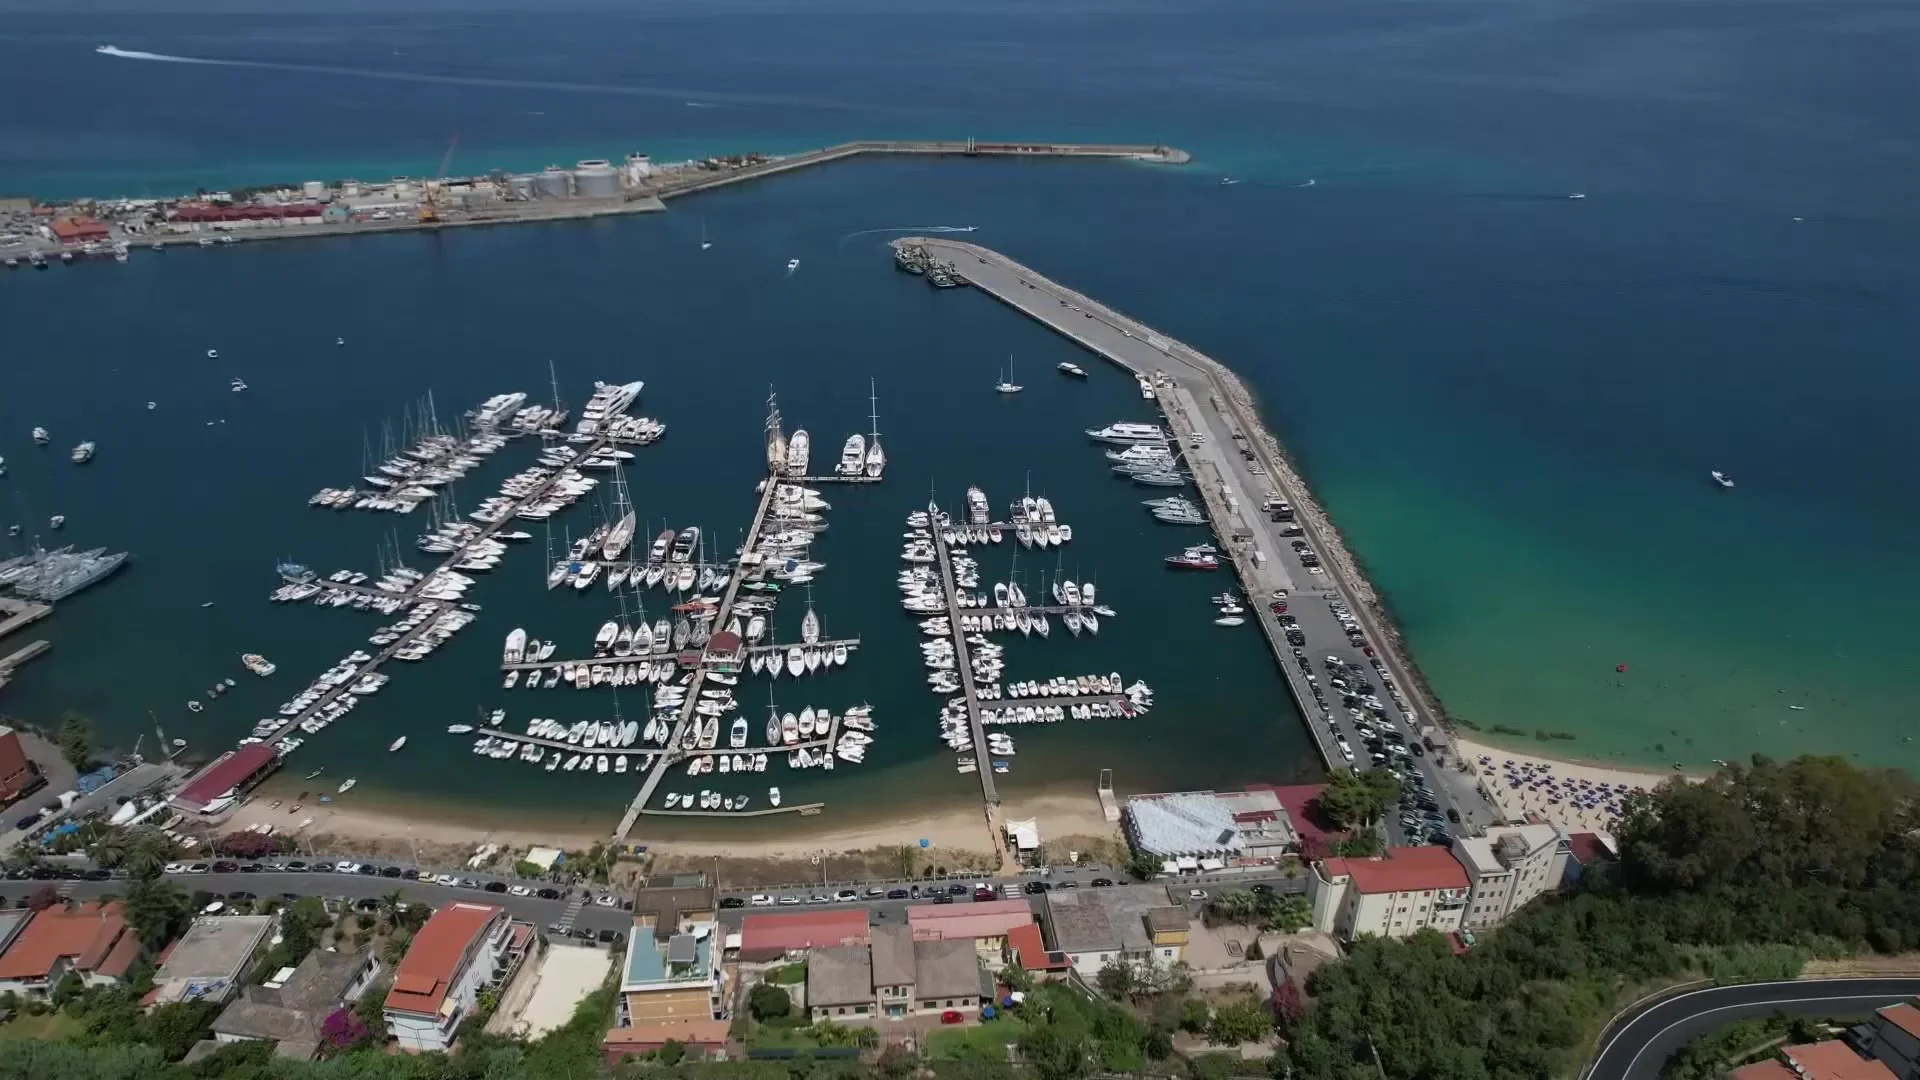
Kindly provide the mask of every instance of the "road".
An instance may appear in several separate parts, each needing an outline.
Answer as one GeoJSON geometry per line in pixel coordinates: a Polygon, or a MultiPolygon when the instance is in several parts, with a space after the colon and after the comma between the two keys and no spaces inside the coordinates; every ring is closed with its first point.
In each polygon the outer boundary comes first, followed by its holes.
{"type": "Polygon", "coordinates": [[[1768,1016],[1776,1012],[1813,1017],[1852,1017],[1920,995],[1920,978],[1871,978],[1775,982],[1716,987],[1693,991],[1633,1009],[1612,1024],[1582,1080],[1657,1080],[1667,1059],[1693,1039],[1738,1021],[1768,1016]]]}
{"type": "MultiPolygon", "coordinates": [[[[1251,532],[1264,563],[1245,584],[1264,619],[1277,618],[1267,607],[1275,589],[1287,589],[1287,615],[1305,641],[1297,647],[1278,637],[1281,662],[1304,718],[1330,767],[1374,765],[1360,722],[1366,711],[1346,706],[1333,687],[1327,658],[1359,671],[1376,689],[1387,719],[1370,730],[1385,741],[1389,728],[1408,746],[1419,742],[1419,726],[1404,700],[1412,685],[1364,605],[1354,602],[1360,593],[1330,559],[1316,572],[1292,546],[1296,538],[1319,554],[1332,550],[1304,512],[1297,522],[1273,522],[1260,508],[1270,494],[1285,498],[1297,509],[1306,505],[1305,494],[1275,478],[1288,472],[1258,437],[1257,417],[1234,406],[1205,359],[1160,333],[984,247],[936,238],[914,237],[900,242],[921,244],[937,259],[953,263],[972,284],[1125,369],[1163,373],[1179,392],[1171,395],[1184,418],[1168,417],[1198,482],[1211,483],[1216,475],[1238,501],[1237,523],[1215,522],[1224,549],[1236,523],[1251,532]],[[1342,610],[1360,623],[1365,647],[1353,645],[1339,615],[1342,610]],[[1311,695],[1313,686],[1324,688],[1325,705],[1311,695]],[[1302,535],[1283,535],[1295,523],[1302,535]]],[[[1466,779],[1421,755],[1390,765],[1422,778],[1441,818],[1457,812],[1465,824],[1483,825],[1497,820],[1493,808],[1466,779]]],[[[1388,842],[1425,842],[1430,826],[1422,824],[1409,831],[1397,820],[1388,823],[1388,842]]],[[[1169,552],[1184,542],[1179,532],[1169,529],[1169,552]]]]}

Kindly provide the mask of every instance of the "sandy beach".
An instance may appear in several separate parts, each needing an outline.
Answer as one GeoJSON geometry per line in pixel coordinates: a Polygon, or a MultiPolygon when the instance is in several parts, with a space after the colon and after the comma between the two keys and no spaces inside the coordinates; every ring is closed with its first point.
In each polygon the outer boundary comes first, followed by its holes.
{"type": "Polygon", "coordinates": [[[1481,786],[1510,820],[1532,819],[1561,824],[1575,831],[1611,831],[1617,824],[1621,801],[1630,790],[1649,790],[1680,773],[1634,770],[1573,762],[1491,746],[1456,737],[1454,741],[1462,763],[1481,780],[1481,786]]]}

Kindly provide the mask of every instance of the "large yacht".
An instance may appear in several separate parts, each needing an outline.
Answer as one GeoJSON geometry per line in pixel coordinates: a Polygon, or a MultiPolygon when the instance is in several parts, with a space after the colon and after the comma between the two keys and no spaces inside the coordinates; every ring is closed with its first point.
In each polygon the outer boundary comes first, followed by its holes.
{"type": "Polygon", "coordinates": [[[1095,440],[1120,445],[1151,442],[1164,442],[1167,438],[1165,433],[1158,425],[1142,423],[1120,422],[1096,429],[1087,429],[1086,434],[1095,440]]]}

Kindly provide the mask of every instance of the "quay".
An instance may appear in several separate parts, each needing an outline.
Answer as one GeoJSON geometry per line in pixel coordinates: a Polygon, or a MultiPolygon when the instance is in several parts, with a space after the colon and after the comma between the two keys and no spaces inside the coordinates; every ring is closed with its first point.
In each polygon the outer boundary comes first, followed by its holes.
{"type": "Polygon", "coordinates": [[[39,639],[5,656],[0,658],[0,688],[4,688],[11,681],[16,669],[21,665],[48,651],[52,647],[49,640],[39,639]]]}
{"type": "MultiPolygon", "coordinates": [[[[694,668],[692,681],[687,686],[686,698],[666,744],[666,752],[654,764],[612,836],[615,843],[624,843],[670,766],[677,760],[675,748],[681,746],[687,725],[696,718],[695,707],[700,699],[700,691],[707,667],[704,662],[694,668]]],[[[754,515],[742,541],[741,550],[743,557],[753,552],[780,484],[777,477],[769,477],[760,487],[759,498],[754,515]]],[[[714,626],[725,626],[740,591],[742,574],[732,574],[715,615],[714,626]]]]}
{"type": "MultiPolygon", "coordinates": [[[[645,664],[650,665],[664,661],[676,661],[680,653],[670,652],[665,653],[655,652],[644,656],[611,654],[584,659],[550,659],[542,661],[503,662],[500,666],[502,671],[539,671],[569,667],[618,667],[645,664]]],[[[860,638],[824,639],[812,645],[797,643],[745,646],[742,655],[752,655],[758,653],[785,653],[792,648],[829,649],[843,645],[847,647],[850,653],[860,648],[860,638]]],[[[651,683],[643,683],[632,689],[645,689],[651,683]]],[[[685,652],[699,652],[691,647],[685,652]]]]}
{"type": "MultiPolygon", "coordinates": [[[[285,205],[271,202],[242,203],[220,209],[242,212],[187,218],[178,206],[172,219],[161,213],[107,219],[107,240],[82,254],[89,259],[107,257],[107,247],[120,242],[131,248],[197,246],[220,239],[221,243],[367,235],[480,226],[578,220],[662,211],[667,200],[863,156],[926,156],[1005,159],[1112,159],[1176,165],[1192,160],[1187,152],[1163,145],[967,140],[877,140],[855,141],[790,154],[721,156],[645,169],[629,178],[603,161],[592,193],[529,197],[511,181],[535,182],[533,176],[440,177],[394,184],[390,204],[401,208],[366,215],[349,209],[347,188],[300,206],[301,214],[289,214],[285,205]]],[[[0,246],[0,254],[20,258],[74,253],[56,241],[28,237],[0,246]]],[[[76,216],[92,210],[79,204],[49,204],[76,216]]],[[[572,192],[572,175],[562,171],[562,192],[572,192]]],[[[162,202],[193,204],[193,197],[182,194],[162,202]]],[[[92,205],[112,200],[84,200],[92,205]]]]}
{"type": "Polygon", "coordinates": [[[976,768],[989,818],[990,827],[998,824],[996,818],[1000,801],[991,768],[985,767],[988,744],[981,715],[980,700],[972,669],[966,632],[960,627],[963,610],[959,605],[959,592],[951,562],[951,552],[942,535],[943,531],[930,521],[928,531],[933,541],[943,589],[947,602],[950,636],[955,652],[955,671],[959,677],[967,711],[974,752],[982,767],[976,768]]]}
{"type": "MultiPolygon", "coordinates": [[[[937,237],[903,237],[892,242],[896,253],[913,247],[952,265],[981,292],[1034,319],[1137,378],[1144,378],[1207,508],[1223,557],[1232,563],[1314,742],[1329,769],[1356,766],[1350,745],[1361,741],[1348,722],[1315,698],[1302,670],[1328,656],[1366,668],[1374,658],[1392,679],[1391,704],[1409,732],[1438,744],[1446,739],[1436,722],[1441,714],[1405,656],[1400,638],[1387,627],[1375,593],[1343,546],[1337,531],[1259,420],[1250,394],[1231,369],[1194,349],[990,249],[937,237]],[[1290,503],[1306,542],[1325,559],[1324,574],[1314,574],[1296,558],[1263,508],[1276,500],[1290,503]],[[1305,646],[1293,646],[1269,603],[1284,589],[1305,646]],[[1366,650],[1351,642],[1330,607],[1341,603],[1365,632],[1366,650]]],[[[1423,769],[1435,769],[1432,757],[1421,759],[1423,769]]]]}
{"type": "Polygon", "coordinates": [[[0,639],[36,622],[52,613],[53,607],[49,604],[4,597],[0,597],[0,615],[6,616],[0,623],[0,639]]]}

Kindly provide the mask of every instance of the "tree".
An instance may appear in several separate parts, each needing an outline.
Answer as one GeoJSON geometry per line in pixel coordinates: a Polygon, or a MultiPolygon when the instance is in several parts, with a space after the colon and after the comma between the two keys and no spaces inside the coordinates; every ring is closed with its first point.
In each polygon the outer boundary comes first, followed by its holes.
{"type": "Polygon", "coordinates": [[[1274,990],[1272,1001],[1277,1025],[1283,1033],[1290,1033],[1298,1024],[1305,1011],[1305,1004],[1295,983],[1289,978],[1284,978],[1274,990]]]}
{"type": "Polygon", "coordinates": [[[686,1049],[684,1044],[676,1040],[668,1039],[662,1045],[656,1055],[657,1060],[663,1065],[670,1067],[678,1064],[686,1056],[686,1049]]]}
{"type": "Polygon", "coordinates": [[[1055,1024],[1048,1023],[1031,1028],[1019,1038],[1017,1045],[1020,1053],[1043,1080],[1074,1080],[1086,1071],[1087,1057],[1083,1043],[1078,1038],[1068,1038],[1060,1032],[1055,1024]]]}
{"type": "Polygon", "coordinates": [[[765,982],[755,984],[748,997],[748,1011],[755,1019],[764,1022],[783,1018],[789,1015],[792,1009],[791,997],[781,988],[765,982]]]}
{"type": "Polygon", "coordinates": [[[904,1080],[914,1072],[918,1065],[918,1058],[914,1053],[901,1044],[895,1043],[883,1050],[875,1064],[875,1069],[878,1074],[891,1080],[904,1080]]]}
{"type": "Polygon", "coordinates": [[[38,912],[43,911],[61,902],[62,898],[58,892],[50,885],[42,885],[34,890],[27,899],[27,906],[31,911],[38,912]]]}
{"type": "Polygon", "coordinates": [[[385,1031],[384,1003],[391,986],[389,980],[380,980],[369,987],[353,1005],[353,1010],[363,1025],[371,1031],[385,1031]]]}
{"type": "Polygon", "coordinates": [[[1132,996],[1136,990],[1136,972],[1133,963],[1123,959],[1115,959],[1102,966],[1096,977],[1096,986],[1109,998],[1115,1000],[1124,1000],[1132,996]]]}
{"type": "Polygon", "coordinates": [[[1259,1001],[1251,999],[1224,1003],[1215,1009],[1207,1030],[1208,1042],[1218,1045],[1233,1045],[1262,1041],[1274,1032],[1273,1019],[1259,1001]]]}
{"type": "Polygon", "coordinates": [[[92,722],[86,716],[70,710],[63,713],[55,741],[60,748],[63,757],[77,770],[84,771],[91,760],[95,748],[92,722]]]}
{"type": "Polygon", "coordinates": [[[1375,769],[1356,774],[1337,769],[1315,801],[1320,813],[1337,828],[1346,829],[1369,824],[1378,820],[1397,800],[1400,794],[1399,781],[1383,769],[1375,769]]]}
{"type": "Polygon", "coordinates": [[[173,937],[184,924],[190,911],[188,900],[184,891],[157,877],[151,878],[132,878],[128,882],[123,903],[126,919],[141,941],[150,948],[158,948],[173,937]]]}
{"type": "Polygon", "coordinates": [[[1304,897],[1297,894],[1276,895],[1268,893],[1261,911],[1261,928],[1267,932],[1293,934],[1313,923],[1313,915],[1311,905],[1304,897]]]}
{"type": "Polygon", "coordinates": [[[342,1007],[327,1016],[323,1023],[321,1031],[321,1041],[323,1049],[330,1053],[337,1053],[364,1045],[372,1040],[372,1032],[354,1010],[342,1007]]]}
{"type": "Polygon", "coordinates": [[[1195,1034],[1203,1033],[1207,1028],[1211,1019],[1211,1009],[1203,999],[1189,998],[1182,1003],[1179,1025],[1180,1030],[1195,1034]]]}
{"type": "Polygon", "coordinates": [[[1152,881],[1163,872],[1163,861],[1147,854],[1142,853],[1131,856],[1127,861],[1125,869],[1129,875],[1140,881],[1152,881]]]}
{"type": "Polygon", "coordinates": [[[1220,922],[1243,925],[1251,925],[1259,920],[1259,904],[1252,892],[1240,888],[1216,893],[1208,905],[1208,913],[1220,922]]]}
{"type": "Polygon", "coordinates": [[[197,1042],[209,1035],[211,1024],[220,1011],[220,1006],[207,1002],[178,1002],[159,1006],[146,1016],[142,1028],[140,1041],[156,1046],[167,1061],[176,1061],[185,1056],[197,1042]]]}
{"type": "Polygon", "coordinates": [[[1332,853],[1341,857],[1362,858],[1380,855],[1386,848],[1378,831],[1371,827],[1365,827],[1354,831],[1332,845],[1332,853]]]}
{"type": "Polygon", "coordinates": [[[896,870],[896,877],[909,878],[914,876],[919,860],[919,851],[911,845],[899,845],[890,852],[890,868],[896,870]]]}
{"type": "Polygon", "coordinates": [[[91,850],[92,859],[103,867],[125,869],[130,877],[138,879],[157,879],[173,850],[173,842],[157,829],[149,825],[134,828],[109,830],[96,840],[91,850]]]}
{"type": "Polygon", "coordinates": [[[391,928],[396,925],[400,910],[405,904],[404,894],[399,888],[383,894],[379,899],[379,909],[380,923],[387,928],[391,928]]]}

